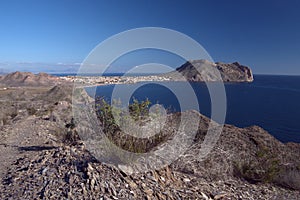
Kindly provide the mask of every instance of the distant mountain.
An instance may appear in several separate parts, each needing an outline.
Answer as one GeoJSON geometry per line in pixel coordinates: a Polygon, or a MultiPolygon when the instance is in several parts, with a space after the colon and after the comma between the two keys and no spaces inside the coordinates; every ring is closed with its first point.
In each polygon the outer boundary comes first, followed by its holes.
{"type": "Polygon", "coordinates": [[[167,73],[162,75],[168,77],[173,80],[185,80],[198,82],[207,81],[220,81],[220,75],[224,82],[253,82],[253,75],[251,70],[249,67],[242,65],[237,62],[232,63],[228,64],[219,62],[214,63],[206,60],[193,60],[187,62],[172,72],[167,73]]]}
{"type": "Polygon", "coordinates": [[[48,74],[44,73],[34,74],[30,72],[17,72],[19,71],[12,73],[0,77],[0,84],[7,86],[13,87],[24,86],[48,86],[60,84],[64,81],[58,77],[52,76],[48,74]]]}

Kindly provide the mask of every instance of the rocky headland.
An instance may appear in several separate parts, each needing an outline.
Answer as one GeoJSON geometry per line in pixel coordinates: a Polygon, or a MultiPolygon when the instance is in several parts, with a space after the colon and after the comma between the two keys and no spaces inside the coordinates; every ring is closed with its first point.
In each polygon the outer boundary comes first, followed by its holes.
{"type": "MultiPolygon", "coordinates": [[[[174,162],[160,169],[137,174],[127,174],[119,168],[112,165],[99,162],[90,152],[83,139],[78,136],[77,127],[72,114],[72,95],[73,87],[69,84],[57,84],[52,86],[34,87],[11,87],[4,85],[7,89],[0,91],[1,112],[0,119],[0,179],[0,199],[7,199],[290,199],[300,199],[300,144],[292,143],[282,143],[261,128],[256,126],[241,128],[230,125],[225,125],[219,139],[207,157],[200,161],[196,159],[207,132],[210,119],[198,113],[200,120],[197,133],[192,144],[188,150],[174,162]]],[[[167,117],[176,123],[182,113],[173,113],[167,117]]],[[[174,135],[167,132],[163,135],[165,140],[171,139],[174,135]]]]}
{"type": "Polygon", "coordinates": [[[185,80],[197,82],[210,81],[238,82],[253,82],[253,75],[251,70],[249,67],[242,65],[237,62],[231,63],[226,63],[218,62],[214,63],[206,60],[193,60],[187,62],[181,66],[177,68],[174,72],[167,73],[162,75],[162,76],[170,78],[172,80],[185,80]]]}

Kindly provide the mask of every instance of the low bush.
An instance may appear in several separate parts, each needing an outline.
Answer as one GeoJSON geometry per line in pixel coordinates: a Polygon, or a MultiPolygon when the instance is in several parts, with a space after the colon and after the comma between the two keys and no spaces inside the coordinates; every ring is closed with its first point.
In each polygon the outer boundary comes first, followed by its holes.
{"type": "Polygon", "coordinates": [[[285,166],[283,167],[282,167],[278,175],[274,181],[276,184],[287,188],[296,190],[300,190],[300,170],[295,167],[291,167],[285,166]]]}
{"type": "MultiPolygon", "coordinates": [[[[144,153],[149,151],[153,148],[162,143],[172,134],[161,131],[157,134],[148,138],[143,138],[135,137],[124,132],[126,128],[126,132],[133,132],[139,135],[139,129],[131,125],[132,119],[136,125],[142,126],[149,121],[149,105],[151,104],[149,100],[141,101],[134,99],[132,104],[128,106],[129,113],[124,109],[120,108],[121,102],[119,101],[114,101],[113,106],[109,105],[104,99],[97,99],[96,102],[95,107],[98,119],[99,119],[102,125],[103,131],[107,138],[115,144],[125,150],[137,153],[144,153]],[[120,125],[124,128],[122,131],[120,125]]],[[[164,125],[161,125],[160,131],[164,125]]]]}
{"type": "Polygon", "coordinates": [[[263,182],[274,182],[275,179],[278,175],[280,171],[280,167],[279,160],[276,156],[271,154],[270,151],[266,148],[262,148],[256,152],[256,158],[253,158],[249,160],[247,159],[237,162],[234,163],[234,174],[238,177],[242,178],[252,183],[263,182]]]}
{"type": "Polygon", "coordinates": [[[37,111],[34,107],[28,107],[27,109],[26,107],[28,114],[29,115],[34,115],[38,112],[37,111]]]}

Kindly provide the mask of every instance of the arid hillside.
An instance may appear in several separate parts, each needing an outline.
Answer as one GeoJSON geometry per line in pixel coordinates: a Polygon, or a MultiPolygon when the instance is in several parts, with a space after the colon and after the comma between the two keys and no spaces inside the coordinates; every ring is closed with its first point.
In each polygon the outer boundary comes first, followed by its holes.
{"type": "Polygon", "coordinates": [[[12,87],[27,86],[48,86],[60,84],[64,83],[64,81],[58,77],[52,76],[48,74],[44,73],[35,74],[28,72],[14,72],[0,77],[0,85],[12,87]]]}
{"type": "MultiPolygon", "coordinates": [[[[96,159],[86,144],[91,141],[92,137],[86,138],[79,137],[77,123],[72,112],[72,87],[62,85],[47,87],[25,87],[0,89],[0,107],[1,111],[0,120],[0,179],[0,199],[127,199],[292,199],[300,199],[300,145],[293,143],[283,144],[261,128],[256,126],[241,129],[231,125],[225,125],[221,134],[211,152],[202,160],[197,159],[204,139],[207,134],[210,119],[200,114],[196,114],[199,118],[198,131],[191,145],[185,153],[172,163],[159,169],[137,174],[129,174],[116,166],[102,162],[96,159]]],[[[175,136],[171,130],[176,127],[182,113],[175,113],[167,115],[171,125],[162,131],[156,138],[162,138],[158,140],[150,140],[151,146],[159,146],[170,140],[175,136]]],[[[117,137],[109,138],[115,143],[125,147],[133,140],[121,133],[115,133],[122,135],[122,141],[117,137]]],[[[133,141],[136,148],[145,142],[137,139],[133,141]]],[[[149,147],[149,152],[156,149],[149,147]]],[[[133,153],[138,149],[132,148],[133,153]]]]}

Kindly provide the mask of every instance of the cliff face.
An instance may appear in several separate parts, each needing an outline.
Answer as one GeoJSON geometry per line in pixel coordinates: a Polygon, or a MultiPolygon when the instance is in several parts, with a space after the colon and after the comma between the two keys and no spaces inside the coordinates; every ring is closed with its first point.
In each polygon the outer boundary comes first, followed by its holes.
{"type": "Polygon", "coordinates": [[[207,81],[220,81],[221,78],[225,82],[253,82],[253,75],[251,70],[249,67],[241,65],[237,62],[232,63],[228,64],[219,62],[215,63],[205,60],[193,60],[187,62],[178,68],[173,72],[168,73],[164,75],[174,80],[183,80],[184,78],[189,81],[194,81],[198,82],[207,81]]]}
{"type": "Polygon", "coordinates": [[[216,66],[220,72],[223,80],[226,81],[235,81],[239,82],[241,81],[248,82],[252,82],[253,80],[253,75],[251,70],[249,67],[242,65],[237,62],[236,62],[229,64],[218,62],[215,64],[218,66],[216,66]]]}

